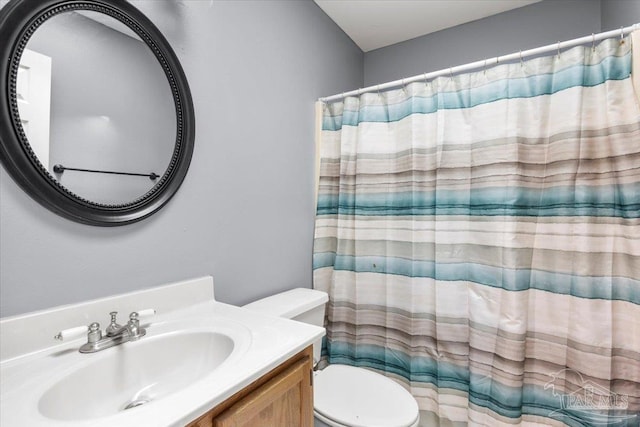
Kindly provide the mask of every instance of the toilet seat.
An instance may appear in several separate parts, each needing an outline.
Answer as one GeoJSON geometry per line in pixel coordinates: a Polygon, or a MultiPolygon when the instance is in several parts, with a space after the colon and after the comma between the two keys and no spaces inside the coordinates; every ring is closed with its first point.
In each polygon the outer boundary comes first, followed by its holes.
{"type": "Polygon", "coordinates": [[[354,427],[412,427],[418,424],[419,416],[418,404],[408,391],[392,380],[380,374],[361,368],[344,365],[331,365],[321,371],[316,372],[314,379],[314,407],[317,417],[336,425],[354,427]]]}

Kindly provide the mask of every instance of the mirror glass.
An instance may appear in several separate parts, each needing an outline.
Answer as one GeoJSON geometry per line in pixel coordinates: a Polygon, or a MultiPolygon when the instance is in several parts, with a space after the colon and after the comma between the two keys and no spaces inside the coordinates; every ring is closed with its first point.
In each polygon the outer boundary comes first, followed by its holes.
{"type": "Polygon", "coordinates": [[[176,141],[176,111],[171,89],[163,69],[149,47],[126,25],[106,14],[81,10],[60,13],[45,21],[30,38],[21,57],[17,83],[17,95],[20,120],[30,145],[44,169],[65,188],[83,199],[103,205],[118,205],[130,203],[142,197],[158,183],[170,164],[176,141]]]}

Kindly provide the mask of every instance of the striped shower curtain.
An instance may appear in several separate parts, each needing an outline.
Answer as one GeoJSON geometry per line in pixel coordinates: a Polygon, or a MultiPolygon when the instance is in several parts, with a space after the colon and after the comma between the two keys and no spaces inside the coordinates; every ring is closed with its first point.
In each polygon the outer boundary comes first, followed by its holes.
{"type": "Polygon", "coordinates": [[[419,402],[423,426],[511,426],[515,425],[632,426],[640,425],[640,109],[631,78],[632,59],[631,38],[606,40],[596,46],[578,47],[556,54],[461,75],[441,77],[433,81],[413,83],[400,90],[366,94],[323,106],[318,199],[314,247],[314,287],[329,293],[325,362],[355,365],[374,369],[403,383],[419,402]]]}

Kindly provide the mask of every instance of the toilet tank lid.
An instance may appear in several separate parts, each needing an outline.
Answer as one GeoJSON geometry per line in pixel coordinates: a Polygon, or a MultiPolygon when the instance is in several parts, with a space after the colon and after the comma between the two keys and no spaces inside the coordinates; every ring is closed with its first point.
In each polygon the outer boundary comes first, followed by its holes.
{"type": "Polygon", "coordinates": [[[305,312],[324,304],[328,301],[328,297],[327,293],[321,291],[305,288],[296,288],[252,302],[243,307],[262,313],[290,319],[295,317],[305,312]]]}

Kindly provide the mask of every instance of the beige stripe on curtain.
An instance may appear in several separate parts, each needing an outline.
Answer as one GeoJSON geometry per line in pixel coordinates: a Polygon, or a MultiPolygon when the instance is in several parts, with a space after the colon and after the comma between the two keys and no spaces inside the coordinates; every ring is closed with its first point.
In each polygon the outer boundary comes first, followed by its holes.
{"type": "Polygon", "coordinates": [[[316,212],[318,199],[319,183],[320,172],[321,148],[322,120],[323,122],[323,108],[324,104],[320,101],[315,102],[315,157],[314,194],[314,213],[316,212]]]}
{"type": "Polygon", "coordinates": [[[636,30],[631,33],[632,47],[632,80],[635,91],[636,97],[640,104],[640,30],[636,30]]]}

